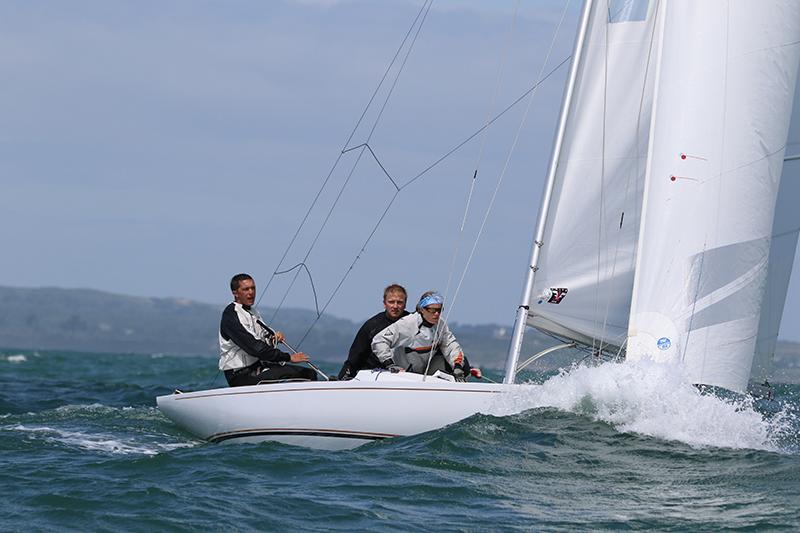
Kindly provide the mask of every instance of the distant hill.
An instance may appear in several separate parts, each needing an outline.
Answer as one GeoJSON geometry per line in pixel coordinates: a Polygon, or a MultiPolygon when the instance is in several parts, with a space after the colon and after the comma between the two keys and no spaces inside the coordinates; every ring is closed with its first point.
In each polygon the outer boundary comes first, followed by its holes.
{"type": "MultiPolygon", "coordinates": [[[[217,355],[217,334],[222,306],[172,298],[141,298],[83,289],[0,287],[0,347],[35,350],[65,350],[89,352],[132,353],[165,353],[181,355],[217,355]]],[[[361,322],[326,316],[322,317],[300,347],[299,342],[315,318],[315,312],[299,309],[283,309],[272,325],[286,334],[289,343],[321,360],[343,361],[355,334],[361,322]]],[[[511,326],[454,324],[450,326],[472,362],[483,366],[502,367],[510,340],[511,326]]],[[[775,359],[775,381],[800,382],[800,343],[779,342],[775,359]]],[[[585,352],[568,349],[534,364],[539,368],[554,368],[585,356],[585,352]]],[[[523,347],[523,358],[554,344],[553,340],[532,330],[526,335],[523,347]]],[[[261,307],[262,316],[269,318],[274,310],[261,307]]]]}
{"type": "MultiPolygon", "coordinates": [[[[182,355],[217,355],[217,334],[222,307],[184,299],[134,297],[84,289],[0,287],[0,346],[6,348],[124,353],[166,353],[182,355]]],[[[341,361],[345,359],[353,338],[361,323],[335,317],[323,316],[300,347],[296,346],[316,317],[315,312],[299,309],[283,309],[272,325],[285,333],[289,343],[319,359],[341,361]]],[[[461,325],[453,322],[452,327],[473,363],[502,366],[510,338],[510,328],[493,325],[461,325]]],[[[525,345],[526,351],[532,353],[539,346],[544,347],[546,341],[530,336],[525,345]]],[[[261,313],[266,319],[272,315],[273,309],[261,307],[261,313]]]]}

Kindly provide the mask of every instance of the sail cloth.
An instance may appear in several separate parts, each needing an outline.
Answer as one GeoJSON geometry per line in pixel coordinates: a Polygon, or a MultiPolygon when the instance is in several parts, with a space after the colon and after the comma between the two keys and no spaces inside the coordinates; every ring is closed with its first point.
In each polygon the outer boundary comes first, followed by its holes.
{"type": "Polygon", "coordinates": [[[800,227],[800,210],[797,205],[800,194],[800,84],[795,89],[795,94],[787,144],[786,157],[793,158],[784,162],[775,211],[770,248],[767,281],[761,312],[755,357],[751,373],[751,380],[761,384],[772,375],[773,359],[795,255],[800,227]]]}
{"type": "Polygon", "coordinates": [[[571,103],[569,108],[549,206],[527,322],[531,326],[590,345],[620,347],[626,337],[647,152],[654,78],[651,57],[655,52],[657,2],[644,0],[594,1],[590,12],[582,51],[575,55],[582,58],[577,68],[571,103]]]}
{"type": "Polygon", "coordinates": [[[653,112],[653,120],[626,357],[633,360],[645,356],[682,361],[692,382],[744,391],[750,376],[768,270],[769,247],[800,55],[800,3],[795,0],[672,0],[662,3],[659,16],[662,29],[653,112]]]}

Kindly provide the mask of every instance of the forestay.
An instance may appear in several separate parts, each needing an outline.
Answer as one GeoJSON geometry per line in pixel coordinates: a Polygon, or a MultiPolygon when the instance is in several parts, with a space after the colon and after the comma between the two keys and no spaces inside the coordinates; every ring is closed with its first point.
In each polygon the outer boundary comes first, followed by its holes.
{"type": "Polygon", "coordinates": [[[744,391],[750,374],[768,271],[769,246],[792,105],[800,48],[800,3],[794,0],[724,1],[674,0],[662,3],[659,16],[663,34],[654,100],[652,132],[626,357],[636,359],[644,356],[683,361],[690,381],[744,391]]]}
{"type": "Polygon", "coordinates": [[[544,225],[543,244],[538,257],[538,268],[530,298],[531,304],[527,324],[589,345],[619,347],[626,337],[647,152],[654,78],[651,59],[656,41],[656,2],[623,0],[592,2],[583,44],[574,54],[577,59],[572,96],[567,102],[565,126],[554,178],[552,195],[544,225]]]}

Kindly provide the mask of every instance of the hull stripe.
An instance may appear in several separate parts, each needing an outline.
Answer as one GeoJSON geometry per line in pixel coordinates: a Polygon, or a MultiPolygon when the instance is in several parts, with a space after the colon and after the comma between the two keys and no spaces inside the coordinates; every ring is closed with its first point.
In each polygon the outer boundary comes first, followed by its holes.
{"type": "Polygon", "coordinates": [[[333,430],[301,429],[292,429],[276,428],[274,429],[256,429],[227,432],[214,435],[207,437],[208,441],[215,443],[233,439],[260,436],[306,436],[325,437],[366,440],[379,440],[396,437],[401,435],[374,433],[369,433],[349,432],[333,430]]]}

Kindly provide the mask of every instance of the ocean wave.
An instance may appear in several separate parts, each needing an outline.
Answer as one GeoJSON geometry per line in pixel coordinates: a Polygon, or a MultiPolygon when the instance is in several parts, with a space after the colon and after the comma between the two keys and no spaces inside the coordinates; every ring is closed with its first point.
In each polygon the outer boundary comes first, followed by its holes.
{"type": "Polygon", "coordinates": [[[756,411],[751,397],[726,398],[703,392],[687,382],[680,366],[646,361],[607,363],[596,366],[578,366],[562,372],[539,385],[521,385],[513,392],[498,399],[490,414],[501,416],[518,413],[532,408],[553,408],[581,415],[607,423],[620,432],[629,432],[684,443],[694,448],[713,447],[740,449],[751,449],[782,452],[786,450],[786,441],[796,436],[798,418],[789,407],[784,406],[775,414],[767,416],[756,411]]]}
{"type": "Polygon", "coordinates": [[[151,420],[160,416],[156,407],[127,406],[119,407],[110,406],[98,403],[92,403],[90,404],[72,404],[60,406],[53,409],[50,412],[60,417],[80,417],[84,416],[110,418],[111,417],[122,416],[128,419],[151,420]]]}
{"type": "Polygon", "coordinates": [[[12,354],[4,356],[1,358],[3,359],[10,363],[19,363],[26,362],[27,360],[27,356],[23,354],[12,354]]]}
{"type": "Polygon", "coordinates": [[[0,430],[26,433],[41,438],[44,442],[56,443],[93,452],[128,455],[133,454],[151,456],[181,448],[193,447],[197,443],[185,442],[138,442],[134,439],[126,439],[119,436],[100,433],[89,433],[81,431],[71,431],[48,426],[36,426],[20,424],[1,426],[0,430]]]}

